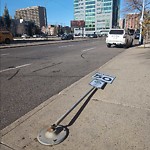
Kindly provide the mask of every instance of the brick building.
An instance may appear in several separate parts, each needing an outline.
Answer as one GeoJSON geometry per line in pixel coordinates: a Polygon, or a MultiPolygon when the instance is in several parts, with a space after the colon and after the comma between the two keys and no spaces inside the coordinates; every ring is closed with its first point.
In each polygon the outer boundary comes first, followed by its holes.
{"type": "Polygon", "coordinates": [[[128,28],[135,29],[139,29],[140,27],[140,23],[139,25],[140,21],[140,14],[132,13],[134,14],[127,14],[125,23],[125,27],[128,28]]]}

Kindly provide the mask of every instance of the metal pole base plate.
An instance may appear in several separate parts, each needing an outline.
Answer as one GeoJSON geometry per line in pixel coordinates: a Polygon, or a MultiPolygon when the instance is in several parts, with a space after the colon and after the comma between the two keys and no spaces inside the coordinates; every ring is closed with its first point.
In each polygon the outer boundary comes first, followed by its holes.
{"type": "Polygon", "coordinates": [[[46,145],[55,145],[61,143],[68,135],[68,131],[69,133],[68,129],[63,126],[59,125],[54,129],[54,130],[50,128],[45,128],[40,131],[37,137],[38,140],[41,144],[46,145]]]}

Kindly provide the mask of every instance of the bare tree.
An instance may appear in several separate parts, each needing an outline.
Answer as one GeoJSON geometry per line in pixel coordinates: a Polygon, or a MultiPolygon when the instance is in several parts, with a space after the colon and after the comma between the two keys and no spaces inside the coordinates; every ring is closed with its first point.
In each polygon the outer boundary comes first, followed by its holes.
{"type": "MultiPolygon", "coordinates": [[[[141,25],[143,30],[142,35],[142,36],[146,38],[147,33],[149,33],[149,29],[150,19],[149,17],[150,13],[150,0],[129,0],[124,0],[123,5],[124,7],[122,12],[124,15],[125,16],[127,15],[125,14],[132,13],[139,13],[139,17],[141,17],[143,9],[143,1],[144,1],[144,6],[143,23],[141,25]]],[[[140,24],[140,19],[139,22],[140,24]]]]}
{"type": "MultiPolygon", "coordinates": [[[[139,13],[143,12],[142,11],[143,5],[143,0],[124,0],[123,4],[124,8],[122,12],[125,13],[133,12],[132,13],[134,12],[139,13]]],[[[145,0],[145,7],[144,5],[145,11],[149,11],[150,9],[150,0],[145,0]]]]}
{"type": "Polygon", "coordinates": [[[148,15],[149,11],[148,13],[144,15],[146,16],[142,24],[142,30],[143,28],[142,33],[142,34],[145,40],[144,41],[144,46],[145,48],[145,44],[149,41],[147,40],[150,39],[150,15],[148,15]]]}

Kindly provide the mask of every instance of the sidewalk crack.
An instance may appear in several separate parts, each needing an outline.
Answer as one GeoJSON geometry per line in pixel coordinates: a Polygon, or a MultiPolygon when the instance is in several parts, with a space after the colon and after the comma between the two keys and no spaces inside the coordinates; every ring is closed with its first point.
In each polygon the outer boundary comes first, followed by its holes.
{"type": "Polygon", "coordinates": [[[144,110],[149,111],[150,111],[150,109],[149,108],[145,108],[133,106],[120,103],[115,103],[102,100],[98,99],[92,99],[92,100],[97,102],[98,101],[99,101],[110,104],[119,105],[123,107],[127,107],[131,108],[144,110]]]}
{"type": "Polygon", "coordinates": [[[1,142],[0,143],[2,145],[3,145],[8,148],[12,150],[17,150],[9,146],[8,145],[1,142]]]}

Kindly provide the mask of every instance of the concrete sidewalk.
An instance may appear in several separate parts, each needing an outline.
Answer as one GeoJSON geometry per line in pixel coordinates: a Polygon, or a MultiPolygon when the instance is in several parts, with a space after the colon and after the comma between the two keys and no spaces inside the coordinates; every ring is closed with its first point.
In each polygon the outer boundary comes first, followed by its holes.
{"type": "Polygon", "coordinates": [[[30,112],[12,124],[1,131],[2,136],[1,143],[1,150],[73,150],[150,150],[150,76],[150,48],[139,48],[136,47],[128,49],[101,67],[83,78],[58,94],[52,97],[30,112]],[[60,144],[53,146],[44,146],[37,141],[37,136],[39,132],[43,127],[47,127],[54,123],[57,119],[75,104],[91,87],[89,84],[92,75],[97,72],[101,72],[109,75],[116,76],[116,78],[113,84],[108,84],[104,90],[98,90],[88,99],[84,99],[61,124],[68,127],[69,133],[68,137],[60,144]]]}
{"type": "Polygon", "coordinates": [[[137,47],[144,48],[150,48],[150,42],[139,46],[137,47]]]}

